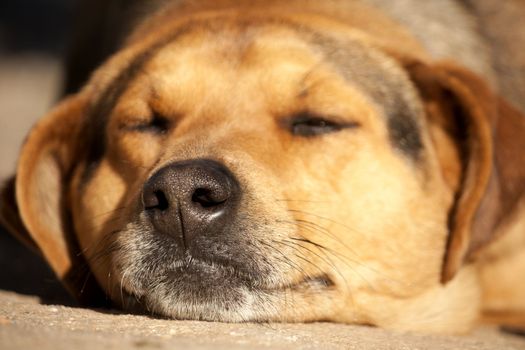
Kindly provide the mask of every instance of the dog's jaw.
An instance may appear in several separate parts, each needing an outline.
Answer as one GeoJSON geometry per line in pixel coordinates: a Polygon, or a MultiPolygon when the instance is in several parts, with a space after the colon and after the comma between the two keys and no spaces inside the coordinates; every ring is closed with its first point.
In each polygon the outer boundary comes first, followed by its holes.
{"type": "MultiPolygon", "coordinates": [[[[243,271],[235,267],[193,258],[188,252],[178,253],[176,247],[169,247],[169,243],[159,246],[158,242],[147,244],[149,233],[135,229],[131,223],[126,229],[119,233],[114,247],[112,276],[116,284],[111,288],[114,295],[113,299],[125,309],[135,311],[139,310],[177,319],[192,319],[227,322],[305,321],[331,318],[330,312],[334,306],[327,307],[331,296],[339,292],[327,273],[312,276],[306,275],[294,281],[278,263],[268,265],[268,260],[254,254],[252,260],[245,265],[251,268],[243,271]],[[161,261],[153,255],[163,257],[161,261]],[[303,308],[305,304],[309,305],[307,309],[303,308]],[[137,233],[141,238],[138,243],[137,233]]],[[[294,264],[293,260],[287,260],[287,264],[294,264]]]]}

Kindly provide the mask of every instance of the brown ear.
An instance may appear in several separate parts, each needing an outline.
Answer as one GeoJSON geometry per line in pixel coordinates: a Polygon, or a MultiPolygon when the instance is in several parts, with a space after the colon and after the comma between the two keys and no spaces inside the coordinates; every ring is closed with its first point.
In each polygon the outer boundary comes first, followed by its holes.
{"type": "Polygon", "coordinates": [[[79,250],[70,220],[67,199],[67,187],[81,142],[81,130],[86,99],[79,94],[64,101],[32,129],[22,149],[18,164],[16,177],[8,182],[2,193],[2,204],[0,212],[4,225],[16,236],[43,256],[57,276],[62,280],[68,290],[80,301],[90,303],[100,296],[100,289],[94,283],[94,278],[89,276],[89,269],[79,250]]]}
{"type": "MultiPolygon", "coordinates": [[[[452,278],[464,262],[472,260],[480,250],[497,237],[506,223],[510,222],[516,214],[519,202],[525,197],[525,116],[494,93],[481,78],[461,67],[445,63],[431,66],[418,62],[405,65],[425,102],[429,124],[437,125],[454,143],[460,165],[456,191],[456,199],[449,218],[449,237],[444,261],[442,279],[444,283],[452,278]]],[[[442,168],[447,169],[446,160],[442,160],[442,168]]],[[[439,142],[435,142],[435,148],[441,147],[439,142]]]]}

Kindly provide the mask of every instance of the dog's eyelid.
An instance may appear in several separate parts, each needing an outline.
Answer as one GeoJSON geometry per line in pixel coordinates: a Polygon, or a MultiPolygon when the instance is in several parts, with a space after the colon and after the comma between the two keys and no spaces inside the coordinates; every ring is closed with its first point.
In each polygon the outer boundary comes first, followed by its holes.
{"type": "Polygon", "coordinates": [[[166,132],[170,129],[171,125],[171,121],[167,118],[160,114],[154,113],[150,119],[146,120],[139,120],[132,122],[124,122],[119,125],[119,129],[124,131],[139,132],[146,132],[162,134],[166,132]]]}
{"type": "Polygon", "coordinates": [[[359,122],[344,120],[341,118],[333,116],[326,116],[307,111],[303,111],[292,115],[294,116],[286,118],[282,121],[285,126],[293,135],[310,137],[308,136],[314,136],[331,133],[350,128],[355,128],[360,126],[359,122]]]}

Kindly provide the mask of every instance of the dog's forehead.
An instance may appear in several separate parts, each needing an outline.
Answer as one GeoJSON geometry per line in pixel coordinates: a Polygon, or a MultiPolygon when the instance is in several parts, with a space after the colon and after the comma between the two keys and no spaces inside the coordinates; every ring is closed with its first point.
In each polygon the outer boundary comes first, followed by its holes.
{"type": "Polygon", "coordinates": [[[396,65],[394,60],[384,55],[379,51],[355,40],[316,30],[303,25],[299,25],[282,20],[276,23],[274,21],[244,22],[237,25],[212,25],[208,23],[190,22],[177,28],[170,34],[160,38],[138,53],[105,88],[93,104],[88,119],[88,127],[92,134],[90,138],[98,141],[91,144],[87,159],[89,164],[97,164],[105,152],[105,131],[108,119],[120,98],[135,79],[146,72],[145,67],[168,50],[176,55],[177,43],[186,41],[186,45],[204,45],[208,48],[215,48],[222,58],[238,63],[252,46],[264,39],[268,43],[274,38],[273,46],[279,45],[311,50],[312,56],[321,57],[323,63],[331,65],[345,80],[357,86],[375,102],[383,111],[392,145],[410,158],[417,160],[422,149],[420,125],[422,113],[416,93],[402,69],[396,65]]]}
{"type": "Polygon", "coordinates": [[[254,105],[257,100],[267,100],[264,107],[270,107],[285,99],[292,100],[301,92],[328,75],[320,55],[312,51],[308,44],[280,28],[269,28],[269,30],[262,29],[256,33],[242,33],[225,30],[219,33],[202,33],[191,35],[160,50],[144,67],[144,74],[137,78],[130,90],[150,91],[159,100],[167,104],[179,101],[186,102],[186,106],[180,114],[189,114],[205,103],[212,106],[206,106],[217,111],[222,108],[226,114],[232,112],[240,104],[254,105]],[[232,110],[227,110],[229,104],[232,110]]]}

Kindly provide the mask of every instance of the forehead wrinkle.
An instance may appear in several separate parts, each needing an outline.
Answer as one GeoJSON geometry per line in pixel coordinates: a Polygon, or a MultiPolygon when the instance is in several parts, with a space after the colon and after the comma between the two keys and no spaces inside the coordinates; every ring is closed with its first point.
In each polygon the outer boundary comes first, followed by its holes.
{"type": "Polygon", "coordinates": [[[311,67],[303,76],[300,80],[299,84],[300,88],[298,95],[297,93],[297,98],[302,98],[306,97],[309,93],[309,90],[314,86],[319,83],[319,80],[311,80],[312,75],[324,65],[326,63],[322,60],[320,60],[311,67]]]}

